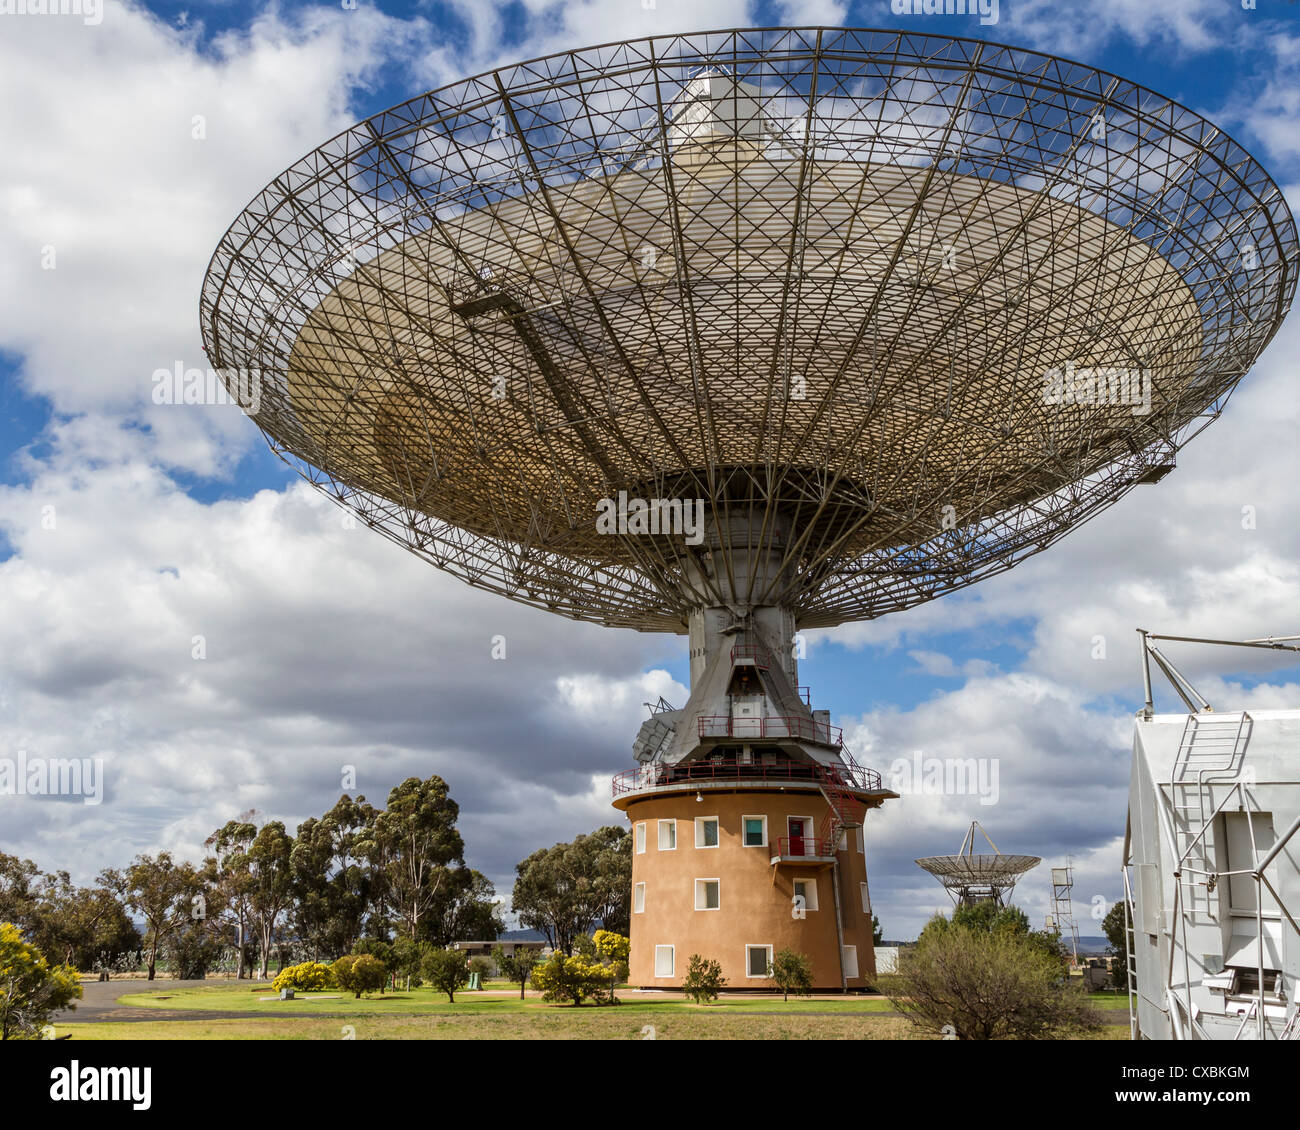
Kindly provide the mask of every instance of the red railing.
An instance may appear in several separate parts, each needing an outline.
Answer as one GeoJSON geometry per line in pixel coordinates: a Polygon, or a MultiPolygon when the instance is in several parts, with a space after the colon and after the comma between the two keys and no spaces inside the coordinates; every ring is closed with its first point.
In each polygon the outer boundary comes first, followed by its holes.
{"type": "Polygon", "coordinates": [[[731,762],[696,761],[675,765],[654,763],[617,774],[612,779],[613,797],[634,793],[713,782],[740,781],[805,782],[820,789],[832,775],[838,788],[872,792],[881,790],[881,778],[878,772],[859,766],[850,759],[841,767],[823,767],[814,763],[788,761],[770,765],[756,763],[747,765],[731,762]]]}
{"type": "Polygon", "coordinates": [[[789,737],[813,741],[838,747],[843,744],[842,729],[803,716],[770,716],[759,718],[750,718],[726,716],[701,716],[698,720],[697,732],[700,738],[719,737],[723,738],[758,739],[789,737]]]}
{"type": "Polygon", "coordinates": [[[744,658],[751,659],[758,668],[767,669],[771,666],[771,655],[768,649],[756,644],[734,644],[730,652],[730,661],[734,664],[738,658],[744,658]]]}
{"type": "Polygon", "coordinates": [[[818,837],[801,837],[781,836],[776,841],[777,855],[790,858],[828,858],[835,856],[835,845],[828,840],[818,837]]]}

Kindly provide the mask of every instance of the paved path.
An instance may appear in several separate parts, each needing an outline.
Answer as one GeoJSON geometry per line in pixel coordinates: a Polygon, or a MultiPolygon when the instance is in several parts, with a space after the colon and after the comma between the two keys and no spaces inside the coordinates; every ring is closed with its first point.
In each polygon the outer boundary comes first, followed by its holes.
{"type": "MultiPolygon", "coordinates": [[[[220,1011],[189,1009],[169,1009],[122,1005],[118,1003],[120,997],[133,993],[154,992],[213,985],[221,982],[210,980],[154,980],[125,979],[106,982],[90,981],[82,982],[83,996],[74,1010],[68,1009],[56,1014],[53,1022],[58,1025],[93,1022],[130,1022],[170,1020],[235,1019],[263,1018],[269,1014],[264,1012],[220,1011]]],[[[272,992],[269,982],[261,987],[268,993],[272,992]]],[[[249,985],[250,992],[256,983],[238,982],[249,985]]]]}

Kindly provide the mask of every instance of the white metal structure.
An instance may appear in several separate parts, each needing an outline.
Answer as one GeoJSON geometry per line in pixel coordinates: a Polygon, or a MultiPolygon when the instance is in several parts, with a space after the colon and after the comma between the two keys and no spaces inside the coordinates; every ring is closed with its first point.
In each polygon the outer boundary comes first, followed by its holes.
{"type": "Polygon", "coordinates": [[[1215,712],[1156,648],[1143,633],[1147,703],[1136,719],[1124,866],[1131,1030],[1134,1038],[1221,1040],[1296,1039],[1300,1034],[1296,981],[1300,975],[1300,772],[1300,710],[1215,712]],[[1149,663],[1154,658],[1190,710],[1186,714],[1156,714],[1151,699],[1149,663]]]}

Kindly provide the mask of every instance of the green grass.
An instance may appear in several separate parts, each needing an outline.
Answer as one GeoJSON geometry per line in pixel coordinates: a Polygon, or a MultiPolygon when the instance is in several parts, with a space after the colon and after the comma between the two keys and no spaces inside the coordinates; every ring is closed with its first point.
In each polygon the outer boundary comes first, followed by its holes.
{"type": "MultiPolygon", "coordinates": [[[[209,986],[128,994],[119,998],[119,1005],[145,1008],[263,1013],[270,1017],[298,1017],[322,1014],[357,1016],[390,1015],[486,1015],[576,1011],[594,1013],[605,1009],[588,1004],[579,1009],[543,1002],[535,993],[520,1002],[517,988],[457,993],[455,1004],[447,1002],[446,995],[425,987],[356,998],[333,990],[318,994],[298,995],[293,1001],[261,1000],[275,995],[268,986],[244,987],[209,986]]],[[[710,1011],[734,1014],[774,1011],[793,1014],[822,1012],[854,1014],[892,1011],[889,1001],[882,998],[852,998],[783,1001],[778,997],[725,997],[706,1006],[697,1006],[686,1000],[623,993],[618,1006],[609,1011],[653,1014],[710,1011]]]]}
{"type": "Polygon", "coordinates": [[[888,1040],[925,1038],[902,1018],[852,1014],[840,1016],[758,1015],[712,1009],[652,1017],[619,1008],[578,1010],[557,1008],[529,1013],[469,1014],[410,1016],[383,1014],[339,1020],[322,1018],[100,1023],[58,1025],[57,1035],[71,1034],[72,1041],[157,1040],[262,1040],[266,1039],[339,1040],[349,1033],[356,1040],[412,1039],[501,1040],[519,1039],[624,1040],[659,1039],[888,1040]]]}

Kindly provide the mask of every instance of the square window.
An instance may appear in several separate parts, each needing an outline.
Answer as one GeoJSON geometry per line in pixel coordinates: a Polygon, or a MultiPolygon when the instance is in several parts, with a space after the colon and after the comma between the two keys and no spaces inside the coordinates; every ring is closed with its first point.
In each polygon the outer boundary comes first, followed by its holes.
{"type": "Polygon", "coordinates": [[[695,910],[715,910],[720,908],[720,882],[716,879],[696,879],[695,884],[695,910]]]}
{"type": "Polygon", "coordinates": [[[655,950],[655,977],[674,977],[674,947],[670,945],[656,945],[655,950]]]}
{"type": "Polygon", "coordinates": [[[646,826],[644,822],[635,824],[635,849],[638,854],[645,853],[646,849],[646,826]]]}
{"type": "MultiPolygon", "coordinates": [[[[818,911],[817,884],[815,879],[796,879],[793,883],[793,891],[794,895],[803,899],[802,908],[807,911],[818,911]]],[[[796,902],[796,906],[801,905],[796,902]]]]}
{"type": "Polygon", "coordinates": [[[676,838],[675,819],[658,820],[658,850],[676,850],[676,838]]]}
{"type": "Polygon", "coordinates": [[[695,847],[700,848],[710,848],[719,846],[719,822],[717,817],[705,817],[695,819],[695,847]]]}
{"type": "Polygon", "coordinates": [[[752,978],[766,978],[768,974],[768,968],[771,962],[772,946],[766,945],[746,945],[746,976],[752,978]]]}
{"type": "Polygon", "coordinates": [[[644,913],[645,907],[645,882],[634,884],[633,913],[644,913]]]}
{"type": "Polygon", "coordinates": [[[765,847],[767,842],[766,825],[766,817],[760,816],[746,816],[742,818],[743,830],[743,844],[747,847],[765,847]]]}

